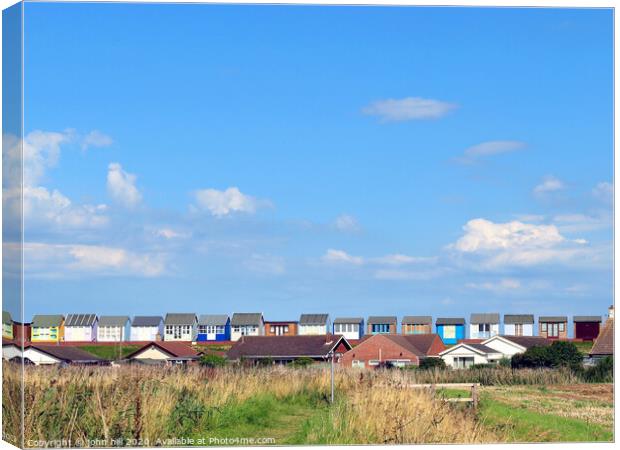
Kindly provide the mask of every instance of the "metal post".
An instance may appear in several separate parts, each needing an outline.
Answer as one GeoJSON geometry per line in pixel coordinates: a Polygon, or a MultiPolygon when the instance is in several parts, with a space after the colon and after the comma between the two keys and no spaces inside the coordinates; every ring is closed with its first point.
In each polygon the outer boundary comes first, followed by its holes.
{"type": "Polygon", "coordinates": [[[333,405],[334,401],[334,353],[332,350],[331,355],[331,402],[333,405]]]}

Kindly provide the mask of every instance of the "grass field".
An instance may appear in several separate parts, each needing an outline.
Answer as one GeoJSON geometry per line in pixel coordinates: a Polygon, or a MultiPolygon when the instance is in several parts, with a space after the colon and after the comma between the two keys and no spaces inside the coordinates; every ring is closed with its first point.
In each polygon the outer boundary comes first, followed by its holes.
{"type": "Polygon", "coordinates": [[[121,345],[120,348],[116,345],[107,345],[103,346],[91,345],[84,345],[84,346],[77,347],[88,352],[94,355],[107,360],[116,360],[121,359],[140,348],[140,345],[121,345]]]}

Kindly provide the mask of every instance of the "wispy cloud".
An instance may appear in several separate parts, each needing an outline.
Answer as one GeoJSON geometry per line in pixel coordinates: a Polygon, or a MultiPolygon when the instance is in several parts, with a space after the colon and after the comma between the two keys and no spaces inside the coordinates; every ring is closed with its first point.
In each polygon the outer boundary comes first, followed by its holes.
{"type": "Polygon", "coordinates": [[[341,231],[345,232],[360,231],[360,226],[356,218],[350,215],[346,214],[342,214],[335,219],[334,224],[337,229],[341,231]]]}
{"type": "Polygon", "coordinates": [[[249,258],[244,261],[244,266],[249,270],[260,274],[273,275],[280,275],[284,274],[286,270],[286,266],[284,258],[278,256],[266,254],[252,254],[249,258]]]}
{"type": "Polygon", "coordinates": [[[405,121],[427,119],[437,119],[445,116],[452,111],[457,108],[456,104],[446,102],[434,99],[427,99],[419,97],[409,97],[400,99],[389,99],[379,100],[372,103],[363,108],[362,112],[367,115],[377,116],[383,122],[405,121]]]}
{"type": "Polygon", "coordinates": [[[565,184],[561,180],[554,176],[550,175],[544,177],[540,184],[536,185],[533,191],[535,195],[543,195],[548,193],[557,191],[565,189],[565,184]]]}
{"type": "Polygon", "coordinates": [[[328,249],[324,256],[322,257],[323,261],[330,263],[343,263],[347,264],[360,265],[364,264],[364,258],[357,256],[353,256],[344,251],[340,250],[332,249],[328,249]]]}
{"type": "Polygon", "coordinates": [[[599,182],[592,191],[592,195],[597,199],[603,202],[607,203],[611,203],[613,200],[613,184],[606,182],[599,182]]]}
{"type": "Polygon", "coordinates": [[[463,164],[472,164],[483,158],[494,155],[512,152],[523,149],[527,145],[523,142],[514,140],[498,140],[496,141],[491,141],[483,142],[468,148],[464,151],[463,155],[454,159],[455,162],[463,164]]]}
{"type": "Polygon", "coordinates": [[[136,175],[126,172],[119,163],[110,163],[108,167],[107,186],[108,191],[113,200],[127,208],[133,208],[140,204],[142,200],[142,195],[136,186],[136,175]]]}
{"type": "Polygon", "coordinates": [[[475,283],[471,282],[466,284],[466,287],[472,289],[490,291],[502,291],[517,290],[522,286],[520,281],[515,279],[507,278],[506,279],[502,279],[496,282],[489,282],[475,283]]]}
{"type": "Polygon", "coordinates": [[[97,130],[92,130],[81,138],[80,147],[81,145],[82,150],[86,150],[89,148],[93,147],[97,148],[109,146],[113,144],[113,139],[109,136],[97,130]]]}
{"type": "Polygon", "coordinates": [[[263,200],[259,200],[254,197],[243,193],[236,187],[230,187],[225,190],[207,189],[199,190],[194,192],[194,196],[196,204],[193,208],[199,210],[205,210],[217,217],[223,217],[235,213],[241,213],[252,214],[256,212],[259,207],[271,205],[269,201],[263,200]]]}

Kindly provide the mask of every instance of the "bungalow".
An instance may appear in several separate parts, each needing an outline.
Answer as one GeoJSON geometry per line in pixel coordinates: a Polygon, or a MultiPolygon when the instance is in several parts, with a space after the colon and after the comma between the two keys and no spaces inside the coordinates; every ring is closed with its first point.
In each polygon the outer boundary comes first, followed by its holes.
{"type": "Polygon", "coordinates": [[[465,318],[437,318],[436,323],[436,331],[442,340],[444,344],[456,344],[460,340],[465,338],[465,318]]]}
{"type": "Polygon", "coordinates": [[[470,338],[475,339],[486,339],[499,334],[499,327],[500,317],[499,313],[473,313],[470,317],[470,338]]]}
{"type": "Polygon", "coordinates": [[[97,338],[98,320],[96,314],[69,314],[65,321],[65,342],[94,342],[97,338]]]}
{"type": "Polygon", "coordinates": [[[299,322],[295,321],[265,321],[265,336],[294,336],[298,334],[298,328],[299,322]]]}
{"type": "Polygon", "coordinates": [[[368,328],[367,332],[372,335],[379,334],[397,334],[397,316],[370,316],[368,319],[368,328]]]}
{"type": "Polygon", "coordinates": [[[324,335],[328,333],[330,328],[329,314],[301,314],[299,322],[299,326],[298,335],[324,335]]]}
{"type": "Polygon", "coordinates": [[[534,315],[530,314],[506,314],[504,317],[504,334],[510,336],[534,336],[534,315]]]}
{"type": "Polygon", "coordinates": [[[401,323],[401,332],[403,335],[412,334],[432,334],[432,316],[404,316],[401,323]]]}
{"type": "Polygon", "coordinates": [[[609,314],[607,319],[593,345],[589,354],[591,362],[595,362],[608,356],[614,356],[614,309],[613,305],[609,309],[609,314]]]}
{"type": "Polygon", "coordinates": [[[440,357],[443,359],[447,366],[456,369],[468,368],[475,364],[496,364],[504,357],[501,352],[481,343],[460,343],[445,350],[440,353],[440,357]]]}
{"type": "Polygon", "coordinates": [[[594,341],[598,336],[600,331],[600,327],[602,320],[601,316],[573,316],[574,330],[574,338],[579,339],[586,341],[594,341]]]}
{"type": "Polygon", "coordinates": [[[510,358],[516,354],[525,352],[529,348],[537,346],[538,347],[551,345],[551,341],[543,337],[537,336],[517,336],[497,335],[482,342],[482,344],[495,350],[501,353],[504,358],[510,358]]]}
{"type": "Polygon", "coordinates": [[[196,335],[197,321],[197,317],[195,313],[167,313],[164,323],[164,341],[193,341],[196,335]]]}
{"type": "Polygon", "coordinates": [[[568,320],[566,316],[539,316],[539,336],[551,339],[567,339],[567,324],[568,320]]]}
{"type": "Polygon", "coordinates": [[[128,316],[100,316],[97,331],[97,342],[120,342],[129,340],[130,332],[130,320],[128,316]]]}
{"type": "Polygon", "coordinates": [[[13,339],[14,335],[13,330],[13,320],[11,314],[7,311],[2,311],[2,339],[13,339]]]}
{"type": "Polygon", "coordinates": [[[160,341],[163,339],[164,331],[163,318],[160,316],[135,316],[131,325],[130,336],[131,341],[160,341]]]}
{"type": "Polygon", "coordinates": [[[23,361],[28,361],[36,365],[62,364],[79,365],[91,365],[96,364],[101,365],[108,364],[107,361],[78,348],[73,346],[44,345],[36,344],[38,345],[27,344],[23,350],[18,346],[14,344],[3,345],[3,358],[9,360],[17,359],[23,361]]]}
{"type": "Polygon", "coordinates": [[[360,342],[357,346],[343,355],[341,362],[345,367],[364,368],[378,368],[388,364],[395,366],[418,365],[423,358],[436,357],[446,348],[437,334],[418,334],[402,335],[378,334],[369,337],[360,342]]]}
{"type": "Polygon", "coordinates": [[[175,342],[157,341],[145,344],[137,350],[127,356],[126,361],[135,362],[146,364],[190,364],[196,362],[202,354],[186,342],[175,342]]]}
{"type": "Polygon", "coordinates": [[[201,315],[198,321],[198,328],[196,341],[229,341],[231,336],[231,331],[230,318],[225,314],[223,315],[201,315]]]}
{"type": "Polygon", "coordinates": [[[31,330],[31,342],[61,342],[64,338],[64,316],[60,315],[34,315],[31,330]]]}
{"type": "Polygon", "coordinates": [[[273,336],[247,336],[235,343],[227,353],[227,358],[232,361],[240,361],[241,359],[255,363],[265,359],[277,364],[286,364],[301,358],[309,358],[317,362],[330,362],[333,354],[335,363],[341,360],[342,355],[352,348],[344,336],[324,335],[273,336]]]}
{"type": "Polygon", "coordinates": [[[234,313],[231,322],[231,341],[238,341],[243,336],[263,336],[265,333],[265,323],[262,313],[234,313]]]}
{"type": "Polygon", "coordinates": [[[338,335],[342,335],[348,340],[357,340],[361,339],[364,335],[364,318],[336,318],[333,323],[333,334],[338,335]]]}

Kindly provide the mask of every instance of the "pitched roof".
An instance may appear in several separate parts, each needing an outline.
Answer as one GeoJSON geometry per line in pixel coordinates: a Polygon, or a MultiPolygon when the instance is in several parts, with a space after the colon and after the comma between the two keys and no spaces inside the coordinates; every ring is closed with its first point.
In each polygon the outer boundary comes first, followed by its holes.
{"type": "Polygon", "coordinates": [[[574,316],[573,318],[573,322],[602,322],[602,317],[600,316],[574,316]]]}
{"type": "Polygon", "coordinates": [[[328,320],[329,314],[301,314],[299,322],[300,325],[326,325],[328,320]]]}
{"type": "Polygon", "coordinates": [[[194,325],[196,318],[196,313],[168,313],[165,318],[164,325],[194,325]]]}
{"type": "Polygon", "coordinates": [[[10,324],[13,322],[11,314],[7,311],[2,311],[2,323],[6,324],[10,324]]]}
{"type": "Polygon", "coordinates": [[[261,322],[262,318],[262,313],[234,313],[231,322],[231,326],[243,326],[250,325],[259,326],[261,322]]]}
{"type": "Polygon", "coordinates": [[[534,324],[534,315],[530,314],[504,314],[504,324],[534,324]]]}
{"type": "Polygon", "coordinates": [[[182,342],[159,341],[155,342],[151,342],[144,345],[137,350],[126,356],[126,359],[131,359],[146,350],[152,347],[156,347],[173,358],[197,358],[201,353],[196,350],[186,343],[182,342]]]}
{"type": "Polygon", "coordinates": [[[132,323],[132,327],[154,327],[159,326],[163,319],[161,316],[135,316],[132,323]]]}
{"type": "Polygon", "coordinates": [[[224,326],[228,323],[229,319],[228,315],[221,314],[219,315],[201,315],[198,321],[198,325],[209,326],[224,326]]]}
{"type": "Polygon", "coordinates": [[[436,339],[439,339],[438,335],[434,334],[420,334],[418,335],[378,335],[388,339],[415,354],[422,357],[435,356],[439,353],[431,352],[431,348],[436,339]]]}
{"type": "Polygon", "coordinates": [[[351,323],[356,324],[361,324],[364,320],[363,318],[359,317],[340,317],[335,319],[334,319],[333,323],[336,324],[347,324],[351,323]]]}
{"type": "Polygon", "coordinates": [[[101,316],[99,319],[99,327],[124,327],[129,320],[129,316],[101,316]]]}
{"type": "Polygon", "coordinates": [[[613,355],[614,351],[614,318],[608,318],[601,330],[599,335],[595,341],[590,351],[590,355],[599,356],[613,355]]]}
{"type": "Polygon", "coordinates": [[[81,327],[92,326],[97,320],[97,316],[94,314],[69,314],[65,321],[65,326],[72,326],[81,327]]]}
{"type": "Polygon", "coordinates": [[[38,344],[34,345],[30,344],[24,348],[33,348],[48,354],[56,358],[66,362],[74,362],[78,363],[95,362],[105,361],[105,360],[88,352],[76,347],[70,346],[46,345],[42,345],[38,344]]]}
{"type": "Polygon", "coordinates": [[[488,354],[500,354],[501,352],[483,344],[477,343],[460,343],[443,351],[439,353],[442,355],[447,354],[455,350],[463,347],[467,347],[474,351],[474,352],[488,354]]]}
{"type": "Polygon", "coordinates": [[[308,357],[323,358],[328,356],[331,350],[335,348],[342,341],[349,350],[351,347],[347,340],[343,337],[329,334],[312,336],[305,335],[289,336],[246,336],[235,343],[227,353],[227,357],[233,361],[242,357],[251,358],[266,358],[270,357],[289,358],[308,357]]]}
{"type": "Polygon", "coordinates": [[[430,316],[404,316],[402,320],[402,324],[428,324],[428,325],[432,324],[432,317],[430,316]]]}
{"type": "Polygon", "coordinates": [[[470,317],[470,324],[486,324],[484,323],[498,324],[500,320],[500,316],[499,313],[472,313],[470,317]]]}
{"type": "Polygon", "coordinates": [[[567,316],[539,316],[539,323],[542,322],[552,323],[561,322],[567,322],[568,320],[567,316]]]}
{"type": "Polygon", "coordinates": [[[464,325],[465,323],[465,319],[463,318],[437,318],[436,321],[436,325],[464,325]]]}
{"type": "Polygon", "coordinates": [[[518,336],[502,335],[498,337],[500,337],[510,341],[527,349],[537,346],[547,346],[551,345],[551,341],[543,337],[539,336],[518,336]]]}
{"type": "Polygon", "coordinates": [[[396,324],[397,322],[397,317],[395,316],[369,316],[368,319],[367,323],[370,325],[375,324],[396,324]]]}
{"type": "Polygon", "coordinates": [[[33,315],[32,327],[56,327],[61,325],[64,319],[64,315],[33,315]]]}

